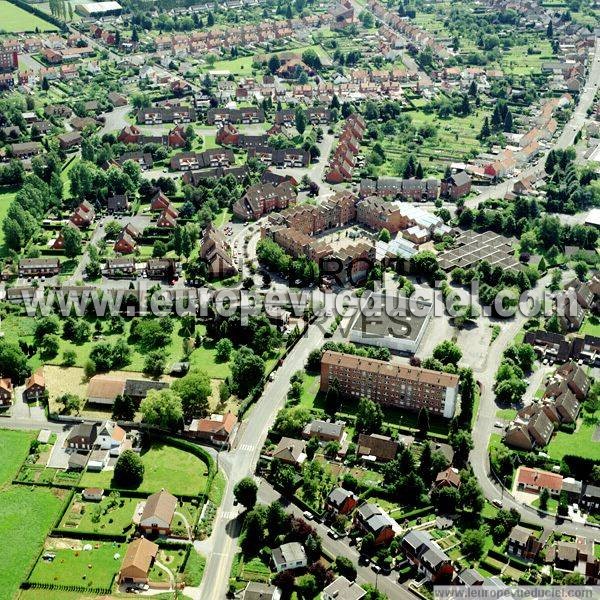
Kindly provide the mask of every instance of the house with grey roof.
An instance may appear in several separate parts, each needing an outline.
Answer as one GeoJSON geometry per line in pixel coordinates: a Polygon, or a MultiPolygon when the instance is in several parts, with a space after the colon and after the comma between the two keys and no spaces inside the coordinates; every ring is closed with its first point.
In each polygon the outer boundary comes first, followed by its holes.
{"type": "Polygon", "coordinates": [[[357,582],[348,580],[345,576],[340,576],[325,588],[323,590],[322,594],[323,600],[360,600],[366,596],[366,592],[357,582]]]}
{"type": "Polygon", "coordinates": [[[450,582],[454,576],[454,570],[449,557],[440,547],[427,531],[417,530],[411,530],[401,539],[401,545],[405,553],[408,560],[417,567],[418,572],[423,575],[430,581],[434,583],[441,583],[450,582]]]}
{"type": "Polygon", "coordinates": [[[336,422],[332,422],[316,419],[306,425],[303,431],[303,437],[307,439],[315,437],[323,442],[336,441],[341,443],[345,437],[345,423],[341,421],[336,422]]]}
{"type": "Polygon", "coordinates": [[[272,561],[276,571],[279,572],[287,570],[291,570],[305,567],[307,564],[307,556],[304,548],[299,542],[291,542],[282,545],[272,550],[272,561]]]}

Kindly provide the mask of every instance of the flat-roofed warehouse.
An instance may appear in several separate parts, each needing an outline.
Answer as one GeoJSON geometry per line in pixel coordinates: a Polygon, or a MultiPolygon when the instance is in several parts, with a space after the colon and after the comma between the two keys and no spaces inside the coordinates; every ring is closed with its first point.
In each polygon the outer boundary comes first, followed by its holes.
{"type": "Polygon", "coordinates": [[[83,4],[77,4],[75,7],[75,11],[80,15],[84,17],[97,17],[113,15],[120,15],[123,9],[119,3],[111,0],[112,1],[94,2],[83,4]]]}
{"type": "Polygon", "coordinates": [[[330,351],[325,351],[322,356],[320,386],[321,392],[327,392],[333,380],[337,379],[341,394],[349,398],[359,399],[365,397],[384,406],[391,406],[416,411],[426,407],[430,413],[452,419],[455,413],[460,379],[457,375],[348,354],[330,351]]]}
{"type": "Polygon", "coordinates": [[[416,353],[430,321],[432,313],[432,303],[425,301],[410,300],[403,296],[372,294],[363,298],[371,302],[376,309],[372,314],[366,311],[359,310],[352,324],[349,335],[350,342],[388,348],[397,352],[416,353]]]}
{"type": "Polygon", "coordinates": [[[455,248],[441,253],[438,257],[438,264],[444,271],[450,271],[458,267],[466,269],[473,267],[485,260],[492,266],[499,266],[504,269],[520,269],[520,263],[514,255],[514,251],[511,239],[490,231],[479,233],[472,231],[465,231],[455,241],[455,248]]]}

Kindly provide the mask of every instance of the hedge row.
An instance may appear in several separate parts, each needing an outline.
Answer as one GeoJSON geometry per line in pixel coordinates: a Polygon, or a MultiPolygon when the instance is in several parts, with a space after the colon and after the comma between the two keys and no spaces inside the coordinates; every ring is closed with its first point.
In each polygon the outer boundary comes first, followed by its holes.
{"type": "Polygon", "coordinates": [[[93,541],[115,542],[124,543],[128,540],[128,535],[111,534],[107,534],[88,531],[83,531],[68,529],[54,528],[51,533],[51,537],[60,537],[93,541]]]}

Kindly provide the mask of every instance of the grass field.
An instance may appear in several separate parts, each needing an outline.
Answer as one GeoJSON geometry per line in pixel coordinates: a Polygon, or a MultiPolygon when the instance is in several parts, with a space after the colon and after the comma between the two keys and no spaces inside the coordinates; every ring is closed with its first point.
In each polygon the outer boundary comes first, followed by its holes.
{"type": "Polygon", "coordinates": [[[591,316],[586,318],[580,330],[580,333],[586,335],[584,334],[595,336],[600,336],[600,321],[597,317],[591,316]]]}
{"type": "MultiPolygon", "coordinates": [[[[140,454],[145,468],[144,478],[137,490],[147,493],[152,493],[163,488],[176,495],[197,495],[205,491],[208,471],[207,465],[197,457],[185,451],[163,444],[154,444],[151,449],[140,454]]],[[[98,473],[90,472],[85,472],[80,482],[81,487],[93,487],[112,488],[112,471],[103,471],[98,473]]]]}
{"type": "Polygon", "coordinates": [[[46,21],[12,4],[5,0],[0,0],[0,15],[2,16],[0,24],[0,31],[4,31],[9,33],[28,32],[32,32],[38,29],[41,31],[56,31],[57,27],[46,21]]]}
{"type": "Polygon", "coordinates": [[[511,420],[515,418],[517,413],[516,409],[513,409],[510,408],[506,409],[500,409],[496,411],[496,417],[500,419],[511,420]]]}
{"type": "Polygon", "coordinates": [[[15,476],[20,466],[29,453],[30,442],[37,438],[37,433],[4,429],[0,429],[0,456],[2,456],[2,460],[0,460],[0,486],[3,486],[11,481],[15,476]]]}
{"type": "Polygon", "coordinates": [[[31,582],[51,584],[56,583],[67,586],[73,585],[94,588],[109,588],[121,565],[122,559],[126,549],[126,545],[109,542],[89,542],[93,549],[88,550],[64,548],[58,549],[51,548],[48,550],[56,555],[52,562],[39,559],[30,577],[31,582]]]}
{"type": "MultiPolygon", "coordinates": [[[[447,119],[440,119],[436,113],[426,113],[421,109],[406,112],[410,116],[413,126],[418,129],[425,126],[433,125],[436,129],[436,135],[426,139],[412,151],[421,162],[427,173],[431,175],[443,174],[446,162],[454,160],[469,158],[471,152],[480,150],[481,144],[478,138],[486,111],[480,109],[470,115],[463,117],[454,116],[447,119]]],[[[381,175],[399,175],[398,167],[410,152],[404,140],[400,138],[386,138],[382,143],[386,157],[386,161],[379,169],[381,175]]]]}
{"type": "MultiPolygon", "coordinates": [[[[10,203],[16,194],[16,192],[0,192],[0,257],[6,256],[8,254],[8,250],[5,245],[5,241],[4,232],[2,228],[2,225],[6,216],[10,203]]],[[[2,8],[0,5],[0,12],[2,8]]]]}
{"type": "Polygon", "coordinates": [[[14,598],[21,582],[26,576],[41,550],[43,542],[59,513],[65,499],[67,491],[38,487],[10,486],[0,492],[0,535],[3,542],[2,573],[2,588],[0,598],[14,598]]]}
{"type": "Polygon", "coordinates": [[[598,422],[600,414],[596,413],[594,417],[584,417],[578,427],[577,431],[573,433],[569,433],[560,431],[554,436],[546,450],[551,459],[560,460],[566,455],[574,455],[593,460],[600,461],[600,442],[591,440],[593,435],[599,425],[598,422]]]}

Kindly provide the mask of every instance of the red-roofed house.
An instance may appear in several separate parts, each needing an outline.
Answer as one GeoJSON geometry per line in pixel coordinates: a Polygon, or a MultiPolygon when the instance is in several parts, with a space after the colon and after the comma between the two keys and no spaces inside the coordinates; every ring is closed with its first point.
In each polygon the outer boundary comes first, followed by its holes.
{"type": "Polygon", "coordinates": [[[528,467],[519,467],[517,477],[517,489],[521,491],[538,492],[543,489],[547,489],[551,495],[558,495],[562,489],[563,481],[563,477],[559,474],[528,467]]]}
{"type": "Polygon", "coordinates": [[[189,427],[188,432],[190,436],[213,443],[222,444],[228,443],[231,435],[237,423],[237,417],[230,412],[224,415],[214,414],[207,418],[193,420],[189,427]]]}

